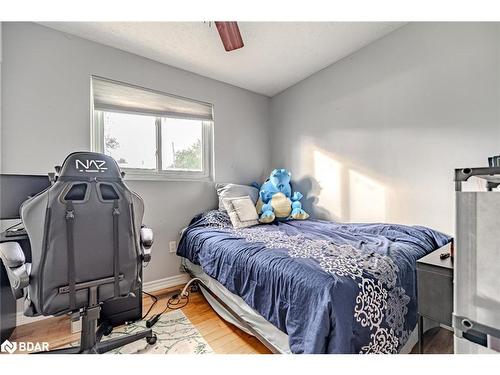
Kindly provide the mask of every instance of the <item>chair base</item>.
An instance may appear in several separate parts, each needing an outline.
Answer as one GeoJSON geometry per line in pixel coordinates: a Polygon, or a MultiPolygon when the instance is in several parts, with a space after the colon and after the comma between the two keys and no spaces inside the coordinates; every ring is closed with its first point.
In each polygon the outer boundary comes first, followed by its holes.
{"type": "Polygon", "coordinates": [[[145,338],[149,345],[154,345],[157,340],[156,336],[151,329],[125,336],[104,341],[96,342],[94,346],[90,348],[83,348],[82,346],[57,349],[36,353],[34,354],[102,354],[140,340],[145,338]]]}
{"type": "Polygon", "coordinates": [[[145,339],[149,345],[154,345],[158,339],[151,329],[149,329],[136,333],[108,340],[101,341],[102,337],[111,333],[112,327],[106,323],[102,323],[97,327],[97,322],[99,318],[101,307],[97,302],[97,286],[92,286],[89,291],[90,293],[90,306],[84,309],[81,314],[82,320],[82,329],[79,347],[71,347],[36,353],[37,354],[102,354],[139,340],[145,339]]]}

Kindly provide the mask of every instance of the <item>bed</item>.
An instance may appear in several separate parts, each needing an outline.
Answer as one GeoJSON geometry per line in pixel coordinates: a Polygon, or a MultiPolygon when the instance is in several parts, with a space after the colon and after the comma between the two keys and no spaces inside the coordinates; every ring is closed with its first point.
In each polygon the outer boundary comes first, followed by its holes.
{"type": "Polygon", "coordinates": [[[196,216],[184,232],[176,253],[184,258],[183,263],[192,276],[200,277],[205,285],[208,299],[219,314],[258,337],[276,352],[290,353],[398,353],[404,347],[416,325],[417,319],[416,260],[449,243],[452,237],[425,227],[388,224],[349,224],[318,220],[290,221],[239,229],[233,227],[226,212],[212,210],[196,216]]]}

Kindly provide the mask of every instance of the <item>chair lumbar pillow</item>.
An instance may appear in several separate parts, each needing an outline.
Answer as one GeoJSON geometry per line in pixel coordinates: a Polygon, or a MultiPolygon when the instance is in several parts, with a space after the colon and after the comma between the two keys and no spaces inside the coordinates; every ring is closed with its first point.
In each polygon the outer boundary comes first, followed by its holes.
{"type": "Polygon", "coordinates": [[[105,324],[97,325],[102,303],[106,301],[130,296],[136,285],[141,282],[139,269],[144,261],[148,261],[153,240],[152,231],[141,225],[144,211],[143,200],[125,185],[117,163],[110,156],[88,152],[77,152],[69,155],[59,170],[58,179],[48,189],[24,202],[21,207],[21,217],[31,243],[32,263],[26,263],[22,250],[17,242],[0,243],[0,256],[5,266],[14,294],[25,299],[25,316],[70,314],[73,320],[82,318],[82,326],[80,346],[49,351],[48,353],[103,353],[144,338],[151,344],[157,340],[151,329],[101,342],[102,337],[110,330],[105,324]]]}

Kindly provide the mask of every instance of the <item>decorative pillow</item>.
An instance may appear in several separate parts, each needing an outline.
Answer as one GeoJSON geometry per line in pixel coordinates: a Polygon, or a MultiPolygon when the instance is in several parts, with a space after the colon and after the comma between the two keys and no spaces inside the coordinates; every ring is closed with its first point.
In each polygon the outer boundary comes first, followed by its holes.
{"type": "Polygon", "coordinates": [[[225,207],[230,218],[231,222],[235,228],[241,228],[248,227],[259,224],[258,215],[253,200],[248,196],[244,196],[240,197],[228,198],[223,199],[224,208],[225,207]]]}
{"type": "Polygon", "coordinates": [[[215,186],[219,199],[219,211],[225,212],[226,210],[223,203],[223,199],[228,198],[240,197],[245,196],[249,196],[255,206],[259,196],[259,189],[252,186],[234,184],[230,183],[223,184],[219,183],[215,185],[215,186]]]}

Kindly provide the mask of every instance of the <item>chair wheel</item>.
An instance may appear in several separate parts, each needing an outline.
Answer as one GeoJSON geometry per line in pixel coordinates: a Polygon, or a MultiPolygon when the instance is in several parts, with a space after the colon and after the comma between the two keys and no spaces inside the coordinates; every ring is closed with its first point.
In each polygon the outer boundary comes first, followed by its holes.
{"type": "Polygon", "coordinates": [[[105,328],[104,326],[103,334],[104,336],[108,336],[112,333],[113,329],[113,326],[110,324],[106,324],[105,328]]]}
{"type": "Polygon", "coordinates": [[[113,326],[107,322],[103,322],[105,323],[102,323],[100,328],[104,336],[109,336],[113,330],[113,326]]]}
{"type": "Polygon", "coordinates": [[[154,345],[157,341],[157,337],[154,333],[152,336],[146,337],[146,340],[149,345],[154,345]]]}

